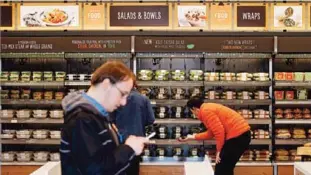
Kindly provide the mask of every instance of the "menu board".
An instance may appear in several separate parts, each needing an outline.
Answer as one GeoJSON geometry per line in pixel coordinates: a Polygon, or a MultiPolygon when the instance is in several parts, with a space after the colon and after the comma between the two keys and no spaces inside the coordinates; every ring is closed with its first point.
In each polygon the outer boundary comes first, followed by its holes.
{"type": "Polygon", "coordinates": [[[105,29],[105,5],[98,3],[92,3],[88,4],[84,4],[83,15],[83,21],[84,21],[83,25],[83,29],[88,29],[101,30],[105,29]]]}
{"type": "Polygon", "coordinates": [[[210,7],[210,12],[211,16],[210,17],[210,26],[211,30],[232,30],[232,4],[226,3],[222,5],[220,5],[212,3],[210,7]]]}
{"type": "Polygon", "coordinates": [[[168,29],[172,28],[172,21],[171,16],[172,10],[171,4],[163,3],[143,3],[145,4],[139,3],[114,3],[109,5],[108,3],[107,8],[109,19],[107,22],[107,28],[111,30],[133,30],[144,29],[159,30],[168,29]]]}
{"type": "Polygon", "coordinates": [[[304,18],[305,11],[305,7],[303,4],[295,3],[288,3],[284,4],[273,4],[271,5],[272,11],[272,20],[271,25],[272,29],[277,30],[304,30],[305,28],[305,16],[304,18]]]}
{"type": "Polygon", "coordinates": [[[242,3],[240,4],[235,4],[235,22],[234,29],[237,30],[245,30],[260,31],[267,30],[268,26],[268,22],[267,21],[269,18],[267,7],[265,4],[256,3],[258,4],[250,3],[242,3]]]}
{"type": "Polygon", "coordinates": [[[310,47],[311,43],[311,37],[278,37],[278,52],[281,53],[310,53],[311,51],[310,47]],[[296,44],[293,44],[294,43],[296,44]]]}
{"type": "Polygon", "coordinates": [[[0,3],[0,30],[10,30],[14,29],[15,25],[15,18],[13,16],[15,15],[13,15],[15,11],[15,6],[11,4],[7,3],[0,3]]]}
{"type": "Polygon", "coordinates": [[[81,4],[71,3],[22,3],[24,5],[18,4],[18,30],[54,30],[77,29],[81,29],[82,26],[81,21],[82,16],[81,11],[82,11],[81,4]]]}
{"type": "Polygon", "coordinates": [[[230,52],[235,52],[240,53],[244,52],[249,53],[257,52],[264,53],[272,53],[274,48],[273,43],[273,37],[195,37],[188,36],[180,37],[154,37],[142,36],[140,37],[135,37],[135,51],[138,52],[230,52]]]}
{"type": "Polygon", "coordinates": [[[35,52],[131,52],[131,41],[130,36],[122,37],[114,36],[109,37],[30,37],[32,38],[26,37],[1,37],[1,48],[2,52],[7,53],[14,52],[19,53],[26,52],[30,53],[35,52]]]}
{"type": "Polygon", "coordinates": [[[201,4],[187,3],[183,3],[175,6],[175,20],[174,27],[176,29],[189,30],[200,29],[207,29],[208,27],[208,6],[202,3],[201,4]]]}

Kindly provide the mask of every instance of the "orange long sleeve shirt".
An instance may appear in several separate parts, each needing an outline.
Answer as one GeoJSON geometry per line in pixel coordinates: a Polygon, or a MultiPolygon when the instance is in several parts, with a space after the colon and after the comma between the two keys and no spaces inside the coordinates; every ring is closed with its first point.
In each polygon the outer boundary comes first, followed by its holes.
{"type": "Polygon", "coordinates": [[[237,137],[250,129],[250,127],[246,120],[239,114],[235,111],[227,107],[220,104],[210,103],[204,103],[200,108],[200,113],[199,111],[198,119],[203,122],[208,131],[194,135],[196,140],[204,140],[208,139],[215,138],[216,142],[216,146],[217,152],[220,152],[226,140],[228,140],[237,137]]]}

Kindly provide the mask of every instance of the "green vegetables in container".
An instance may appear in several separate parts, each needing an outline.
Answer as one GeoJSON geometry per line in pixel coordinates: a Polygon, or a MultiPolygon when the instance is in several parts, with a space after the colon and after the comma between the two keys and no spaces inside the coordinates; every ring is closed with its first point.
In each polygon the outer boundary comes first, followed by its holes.
{"type": "Polygon", "coordinates": [[[297,81],[304,81],[304,73],[302,72],[295,72],[294,75],[294,80],[297,81]]]}
{"type": "Polygon", "coordinates": [[[311,81],[311,72],[305,72],[305,81],[311,81]]]}

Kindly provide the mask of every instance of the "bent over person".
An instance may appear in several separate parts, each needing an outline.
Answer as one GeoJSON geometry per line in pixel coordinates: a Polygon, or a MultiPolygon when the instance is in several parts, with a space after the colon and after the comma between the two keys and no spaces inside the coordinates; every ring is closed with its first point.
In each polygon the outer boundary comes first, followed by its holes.
{"type": "Polygon", "coordinates": [[[64,126],[62,130],[60,151],[61,155],[61,169],[63,175],[112,175],[125,174],[125,170],[129,167],[131,161],[136,155],[140,155],[144,147],[144,143],[148,141],[143,137],[129,136],[124,144],[120,144],[120,138],[118,132],[111,124],[108,118],[108,113],[112,112],[121,106],[126,106],[127,98],[133,86],[133,82],[135,78],[133,74],[122,62],[114,61],[109,61],[97,69],[94,73],[91,80],[91,86],[86,93],[77,92],[70,94],[63,99],[62,104],[65,113],[64,126]]]}
{"type": "Polygon", "coordinates": [[[235,166],[244,152],[248,149],[251,140],[251,136],[250,127],[246,120],[237,112],[227,107],[220,104],[210,103],[204,103],[203,99],[199,97],[192,97],[187,103],[187,105],[191,111],[205,126],[208,130],[205,132],[191,135],[187,135],[185,139],[180,138],[179,141],[186,141],[190,139],[203,140],[215,138],[216,142],[216,147],[217,151],[216,156],[216,160],[215,175],[233,175],[235,166]]]}

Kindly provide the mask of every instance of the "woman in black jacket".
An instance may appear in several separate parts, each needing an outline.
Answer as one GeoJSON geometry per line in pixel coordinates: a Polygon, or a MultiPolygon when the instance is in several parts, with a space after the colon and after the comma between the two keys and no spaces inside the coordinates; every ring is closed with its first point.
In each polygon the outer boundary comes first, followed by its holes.
{"type": "Polygon", "coordinates": [[[90,89],[85,93],[78,92],[70,94],[63,99],[62,104],[65,114],[64,126],[62,131],[61,146],[60,150],[62,171],[62,175],[75,175],[79,174],[92,175],[113,175],[124,174],[124,170],[130,165],[130,161],[137,155],[141,154],[147,140],[143,137],[129,136],[123,145],[119,143],[123,141],[116,128],[111,125],[108,116],[108,112],[112,112],[119,107],[126,105],[127,97],[133,86],[133,82],[135,78],[132,72],[121,62],[115,61],[105,63],[93,73],[90,89]]]}

